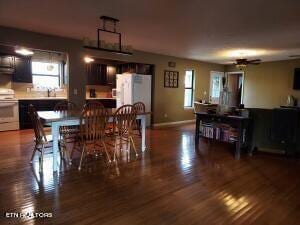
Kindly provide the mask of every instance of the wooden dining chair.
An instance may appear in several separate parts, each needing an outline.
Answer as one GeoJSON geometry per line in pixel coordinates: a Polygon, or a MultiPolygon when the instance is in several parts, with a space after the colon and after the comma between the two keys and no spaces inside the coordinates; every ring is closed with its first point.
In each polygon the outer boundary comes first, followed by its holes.
{"type": "MultiPolygon", "coordinates": [[[[70,164],[71,162],[70,153],[67,148],[67,144],[70,143],[74,143],[79,134],[79,126],[77,125],[70,125],[68,126],[60,126],[59,130],[60,138],[60,143],[59,141],[60,146],[59,147],[63,150],[62,153],[62,157],[65,158],[65,155],[70,164]]],[[[73,110],[78,110],[78,108],[75,103],[65,100],[56,104],[54,108],[54,111],[63,112],[61,113],[67,112],[73,110]]]]}
{"type": "Polygon", "coordinates": [[[81,154],[78,170],[81,170],[83,161],[86,155],[97,155],[104,151],[106,155],[109,163],[111,159],[106,147],[105,138],[105,132],[106,126],[108,119],[108,112],[103,106],[103,105],[97,102],[90,102],[92,103],[87,103],[84,107],[83,111],[80,118],[80,132],[78,144],[78,148],[74,148],[79,150],[81,154]]]}
{"type": "Polygon", "coordinates": [[[41,122],[36,110],[32,104],[30,104],[28,109],[28,113],[32,122],[33,127],[35,135],[35,139],[34,140],[35,144],[31,158],[30,162],[32,165],[34,157],[37,151],[40,152],[39,161],[39,169],[41,173],[43,167],[44,153],[46,148],[48,148],[52,147],[52,135],[46,135],[44,131],[43,125],[41,122]]]}
{"type": "MultiPolygon", "coordinates": [[[[137,114],[140,114],[145,113],[145,104],[142,102],[137,102],[133,104],[133,106],[137,114]]],[[[138,130],[139,135],[141,138],[141,122],[138,118],[137,120],[136,118],[134,126],[134,130],[138,130]]]]}
{"type": "Polygon", "coordinates": [[[132,146],[135,152],[137,158],[139,156],[138,155],[133,138],[133,128],[136,118],[136,113],[135,108],[131,105],[124,105],[117,109],[117,110],[114,114],[113,118],[114,128],[114,133],[113,131],[114,137],[114,161],[116,161],[116,154],[118,143],[119,141],[120,149],[122,149],[123,142],[125,141],[127,147],[127,145],[132,146]]]}

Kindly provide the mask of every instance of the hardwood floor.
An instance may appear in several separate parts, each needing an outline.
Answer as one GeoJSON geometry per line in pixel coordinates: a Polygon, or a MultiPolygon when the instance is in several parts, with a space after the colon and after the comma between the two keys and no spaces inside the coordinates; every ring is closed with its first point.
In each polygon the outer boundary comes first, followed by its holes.
{"type": "Polygon", "coordinates": [[[124,160],[116,166],[106,166],[101,159],[96,160],[90,159],[80,173],[77,169],[78,155],[71,168],[61,162],[61,173],[52,174],[52,160],[51,155],[47,155],[44,164],[44,171],[41,176],[38,172],[38,165],[37,161],[31,168],[29,161],[33,145],[33,134],[31,130],[4,132],[0,132],[0,209],[2,213],[0,224],[118,224],[122,225],[149,224],[157,225],[162,224],[203,224],[207,225],[222,224],[226,225],[237,224],[281,224],[293,225],[300,224],[300,162],[296,159],[289,159],[282,156],[259,154],[249,157],[244,154],[239,161],[234,159],[231,147],[216,143],[209,144],[202,140],[199,149],[195,151],[194,146],[194,125],[151,130],[147,130],[147,142],[148,150],[136,160],[134,154],[129,161],[124,160]],[[27,218],[20,219],[4,218],[4,212],[48,212],[53,214],[52,218],[37,219],[27,218]]]}

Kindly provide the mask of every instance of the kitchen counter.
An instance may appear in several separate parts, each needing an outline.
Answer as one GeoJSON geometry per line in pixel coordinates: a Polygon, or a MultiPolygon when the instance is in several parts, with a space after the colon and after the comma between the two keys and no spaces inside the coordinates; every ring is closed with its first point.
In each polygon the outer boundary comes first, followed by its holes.
{"type": "Polygon", "coordinates": [[[93,98],[87,97],[86,100],[101,100],[105,99],[112,100],[116,100],[116,98],[110,97],[97,97],[93,98]]]}
{"type": "Polygon", "coordinates": [[[20,129],[31,129],[32,127],[32,122],[28,114],[28,109],[29,105],[33,105],[37,111],[49,111],[54,110],[54,107],[60,102],[67,99],[66,97],[48,97],[40,96],[42,97],[35,96],[37,97],[33,97],[27,96],[29,97],[23,97],[18,99],[19,105],[19,117],[20,129]]]}
{"type": "Polygon", "coordinates": [[[67,97],[53,97],[39,96],[41,97],[35,96],[37,97],[26,97],[16,98],[19,100],[67,100],[67,97]]]}

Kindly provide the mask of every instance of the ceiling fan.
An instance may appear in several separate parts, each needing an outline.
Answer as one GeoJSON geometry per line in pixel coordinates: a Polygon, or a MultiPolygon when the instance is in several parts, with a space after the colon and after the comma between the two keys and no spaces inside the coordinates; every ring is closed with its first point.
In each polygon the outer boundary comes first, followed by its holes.
{"type": "Polygon", "coordinates": [[[261,63],[261,60],[260,59],[248,60],[244,58],[239,58],[241,59],[236,59],[234,63],[235,66],[241,70],[247,66],[249,64],[253,65],[257,65],[261,63]]]}

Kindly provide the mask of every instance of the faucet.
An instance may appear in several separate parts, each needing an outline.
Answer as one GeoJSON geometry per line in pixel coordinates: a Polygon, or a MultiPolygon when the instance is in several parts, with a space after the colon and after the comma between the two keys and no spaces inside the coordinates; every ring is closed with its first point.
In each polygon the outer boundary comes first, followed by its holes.
{"type": "Polygon", "coordinates": [[[51,89],[52,88],[48,88],[47,91],[47,97],[56,97],[56,95],[55,88],[51,89]],[[53,93],[53,96],[51,96],[51,93],[53,93]]]}

